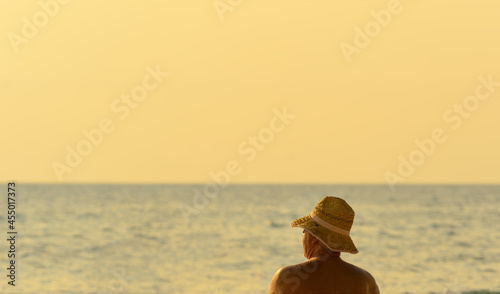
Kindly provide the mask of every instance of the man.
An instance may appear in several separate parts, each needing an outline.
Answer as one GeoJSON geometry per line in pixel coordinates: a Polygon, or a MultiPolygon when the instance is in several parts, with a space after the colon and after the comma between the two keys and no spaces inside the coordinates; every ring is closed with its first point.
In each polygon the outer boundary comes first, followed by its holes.
{"type": "Polygon", "coordinates": [[[304,255],[308,260],[302,263],[281,268],[277,271],[272,280],[269,294],[289,294],[296,293],[307,294],[311,293],[322,294],[338,293],[347,294],[380,294],[379,290],[375,280],[369,272],[344,261],[339,257],[341,252],[356,254],[358,251],[349,235],[354,218],[354,210],[342,199],[337,197],[325,196],[316,206],[310,215],[295,220],[291,223],[291,227],[300,227],[304,229],[302,240],[304,255]]]}

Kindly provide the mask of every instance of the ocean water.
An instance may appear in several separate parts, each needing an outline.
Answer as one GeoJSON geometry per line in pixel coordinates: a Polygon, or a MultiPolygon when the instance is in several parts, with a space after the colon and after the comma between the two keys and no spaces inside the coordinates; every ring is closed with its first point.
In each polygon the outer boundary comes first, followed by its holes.
{"type": "MultiPolygon", "coordinates": [[[[1,243],[0,260],[3,270],[0,293],[267,293],[273,273],[283,266],[303,261],[300,229],[289,227],[293,219],[307,215],[324,195],[343,197],[356,212],[351,235],[360,252],[356,255],[342,254],[343,259],[367,270],[374,276],[382,293],[499,293],[500,287],[500,186],[398,186],[393,193],[386,185],[231,185],[224,188],[203,204],[194,190],[203,190],[205,185],[40,185],[19,183],[17,200],[16,287],[7,285],[7,241],[1,243]],[[179,208],[180,204],[193,206],[193,199],[198,199],[197,208],[186,218],[179,208]]],[[[2,234],[6,237],[7,225],[6,214],[1,213],[0,221],[5,224],[2,234]]],[[[6,197],[2,197],[1,210],[6,211],[6,197]]]]}

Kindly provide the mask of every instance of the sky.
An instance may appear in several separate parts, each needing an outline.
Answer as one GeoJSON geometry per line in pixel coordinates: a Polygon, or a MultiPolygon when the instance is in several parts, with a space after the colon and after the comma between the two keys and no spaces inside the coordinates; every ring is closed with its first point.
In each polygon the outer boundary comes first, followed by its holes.
{"type": "Polygon", "coordinates": [[[499,1],[262,1],[258,0],[174,1],[42,1],[2,1],[0,33],[0,123],[2,132],[0,178],[3,182],[60,183],[348,183],[412,184],[423,183],[500,183],[500,138],[498,134],[500,98],[499,1]]]}

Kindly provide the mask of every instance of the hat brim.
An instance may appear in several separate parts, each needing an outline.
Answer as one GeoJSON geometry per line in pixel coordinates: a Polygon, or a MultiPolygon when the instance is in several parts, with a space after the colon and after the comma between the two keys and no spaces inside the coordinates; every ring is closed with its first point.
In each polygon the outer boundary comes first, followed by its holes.
{"type": "Polygon", "coordinates": [[[333,251],[338,252],[345,252],[355,254],[359,252],[350,236],[346,236],[330,230],[318,224],[309,216],[306,216],[295,220],[291,222],[291,227],[298,227],[303,228],[307,230],[319,240],[328,248],[333,251]]]}

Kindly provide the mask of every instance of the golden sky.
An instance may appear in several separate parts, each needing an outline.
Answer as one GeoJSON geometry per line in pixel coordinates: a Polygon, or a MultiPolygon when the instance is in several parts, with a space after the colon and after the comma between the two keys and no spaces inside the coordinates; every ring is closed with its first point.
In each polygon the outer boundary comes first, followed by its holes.
{"type": "Polygon", "coordinates": [[[234,183],[383,183],[390,181],[409,183],[499,183],[500,157],[499,115],[500,99],[500,22],[498,1],[307,1],[218,0],[214,1],[71,1],[42,0],[38,1],[2,1],[0,36],[0,120],[2,128],[0,180],[24,182],[209,182],[219,180],[234,183]]]}

